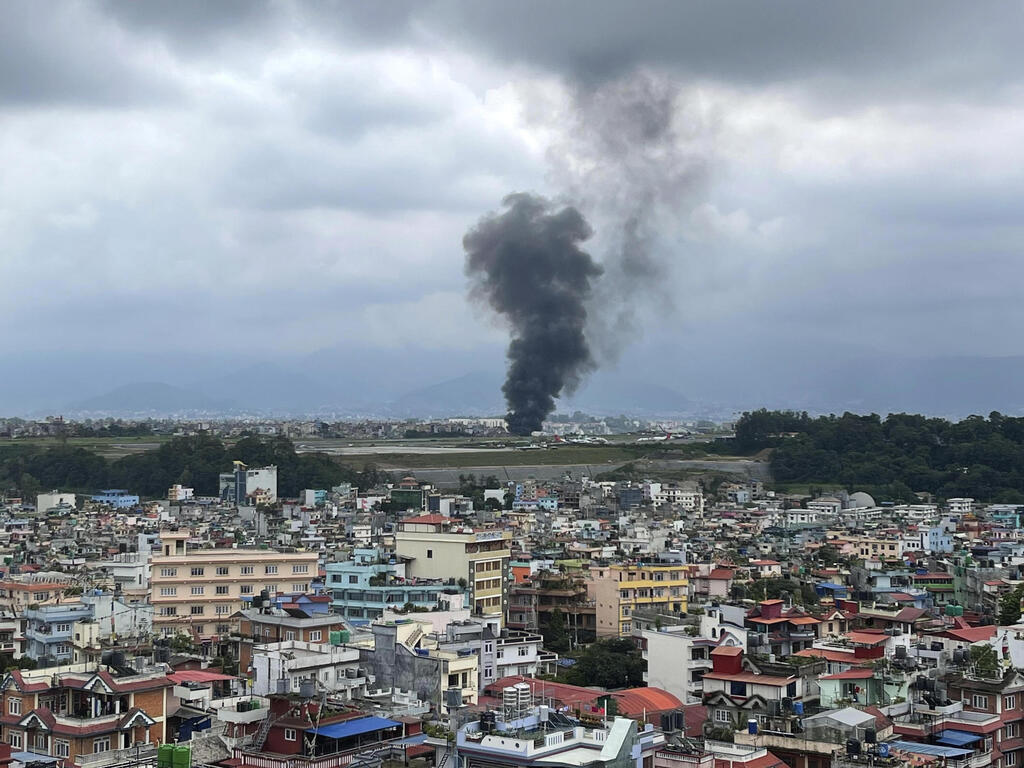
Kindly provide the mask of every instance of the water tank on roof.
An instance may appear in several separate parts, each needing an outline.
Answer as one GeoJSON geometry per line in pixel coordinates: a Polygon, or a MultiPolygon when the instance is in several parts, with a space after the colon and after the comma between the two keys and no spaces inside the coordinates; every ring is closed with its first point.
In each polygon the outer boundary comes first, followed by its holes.
{"type": "Polygon", "coordinates": [[[316,685],[314,680],[310,679],[304,679],[300,681],[299,692],[300,697],[307,699],[313,698],[316,694],[316,685]]]}
{"type": "Polygon", "coordinates": [[[890,744],[883,742],[877,745],[877,754],[882,758],[888,758],[890,751],[890,744]]]}
{"type": "Polygon", "coordinates": [[[747,721],[747,728],[748,734],[753,735],[757,735],[758,731],[758,723],[756,719],[752,718],[747,721]]]}
{"type": "Polygon", "coordinates": [[[859,741],[855,739],[848,739],[846,743],[846,751],[848,756],[859,756],[861,751],[861,745],[859,741]]]}
{"type": "Polygon", "coordinates": [[[868,728],[865,730],[864,741],[867,744],[875,744],[877,740],[877,734],[876,729],[872,728],[868,728]]]}

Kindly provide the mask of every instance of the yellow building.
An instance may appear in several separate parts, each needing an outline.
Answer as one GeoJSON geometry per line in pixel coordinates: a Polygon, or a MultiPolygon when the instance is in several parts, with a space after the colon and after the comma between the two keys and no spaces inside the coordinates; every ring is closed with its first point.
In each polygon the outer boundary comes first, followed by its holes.
{"type": "Polygon", "coordinates": [[[498,628],[503,626],[507,602],[507,575],[511,552],[509,548],[511,537],[510,531],[491,529],[473,529],[463,526],[460,521],[434,514],[411,518],[401,522],[395,536],[395,551],[397,556],[407,559],[406,572],[408,576],[418,578],[465,580],[469,594],[469,606],[473,614],[481,617],[498,628]]]}
{"type": "Polygon", "coordinates": [[[151,602],[154,607],[154,631],[159,634],[172,635],[178,632],[190,633],[197,638],[221,635],[237,629],[237,620],[231,617],[245,606],[246,602],[266,588],[272,596],[280,592],[307,592],[310,582],[318,576],[318,555],[314,552],[282,552],[254,549],[204,549],[188,546],[189,532],[163,532],[160,553],[152,558],[151,602]]]}
{"type": "Polygon", "coordinates": [[[687,611],[688,583],[684,566],[678,564],[658,565],[640,565],[616,564],[591,568],[589,574],[588,597],[596,602],[596,632],[599,637],[620,637],[630,635],[633,629],[633,613],[637,608],[670,613],[681,613],[687,611]]]}

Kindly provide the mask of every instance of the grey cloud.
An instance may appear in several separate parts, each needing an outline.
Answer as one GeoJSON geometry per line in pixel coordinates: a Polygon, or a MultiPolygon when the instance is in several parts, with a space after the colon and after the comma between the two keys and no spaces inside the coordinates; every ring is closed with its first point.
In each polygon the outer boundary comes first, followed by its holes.
{"type": "Polygon", "coordinates": [[[175,98],[180,95],[179,86],[169,74],[139,63],[132,49],[137,43],[119,34],[87,4],[67,3],[40,3],[33,0],[13,0],[4,4],[0,26],[0,108],[41,107],[62,105],[116,107],[128,104],[151,104],[175,98]]]}

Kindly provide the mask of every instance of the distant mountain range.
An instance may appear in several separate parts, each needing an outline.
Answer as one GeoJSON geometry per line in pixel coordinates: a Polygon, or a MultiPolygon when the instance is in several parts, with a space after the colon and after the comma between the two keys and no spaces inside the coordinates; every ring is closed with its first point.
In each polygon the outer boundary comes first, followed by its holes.
{"type": "MultiPolygon", "coordinates": [[[[146,361],[91,373],[87,361],[36,362],[0,379],[0,415],[136,416],[235,415],[239,414],[405,417],[442,417],[458,415],[495,415],[506,411],[502,393],[504,370],[502,359],[453,358],[468,371],[423,384],[426,375],[458,370],[452,359],[437,361],[427,351],[373,351],[364,355],[333,351],[288,362],[230,367],[206,362],[169,368],[146,361]],[[132,370],[145,370],[152,379],[128,380],[132,370]]],[[[633,366],[597,371],[577,393],[558,404],[561,411],[581,410],[599,415],[624,414],[646,417],[718,415],[724,418],[737,411],[760,407],[800,409],[813,412],[917,412],[954,418],[997,410],[1009,414],[1024,414],[1024,357],[973,357],[906,359],[879,357],[850,358],[800,365],[744,360],[734,356],[697,366],[688,359],[673,370],[669,360],[653,374],[633,366]]]]}

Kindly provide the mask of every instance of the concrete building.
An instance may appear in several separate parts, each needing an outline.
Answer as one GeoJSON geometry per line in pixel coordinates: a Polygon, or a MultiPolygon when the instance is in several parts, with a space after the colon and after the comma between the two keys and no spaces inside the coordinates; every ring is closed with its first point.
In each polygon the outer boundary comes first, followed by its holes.
{"type": "Polygon", "coordinates": [[[274,503],[278,500],[277,487],[277,467],[272,465],[260,468],[251,468],[239,461],[235,461],[231,472],[223,473],[219,475],[220,498],[224,501],[241,505],[247,503],[255,497],[259,497],[262,503],[274,503]]]}
{"type": "Polygon", "coordinates": [[[183,632],[191,633],[195,638],[223,635],[238,628],[238,620],[234,615],[263,590],[275,596],[279,591],[306,592],[318,571],[318,555],[314,552],[281,552],[272,550],[240,549],[204,549],[187,546],[190,534],[186,532],[163,532],[161,536],[161,554],[152,558],[152,603],[155,609],[154,628],[157,633],[167,635],[183,632]]]}
{"type": "MultiPolygon", "coordinates": [[[[651,725],[640,726],[632,719],[617,717],[605,726],[586,727],[578,721],[544,706],[521,711],[518,717],[508,717],[494,713],[461,727],[456,735],[456,749],[463,768],[518,768],[522,766],[554,764],[576,768],[613,768],[654,765],[654,756],[665,743],[664,735],[651,725]]],[[[445,760],[444,747],[439,743],[434,763],[439,765],[445,760]]]]}
{"type": "Polygon", "coordinates": [[[599,637],[624,637],[630,635],[633,629],[632,613],[636,608],[641,607],[668,613],[683,613],[687,610],[688,584],[684,566],[677,564],[614,564],[607,566],[599,566],[591,569],[587,595],[596,603],[596,632],[599,637]]]}
{"type": "Polygon", "coordinates": [[[41,514],[50,509],[63,506],[75,508],[76,504],[76,495],[73,493],[61,492],[57,490],[52,490],[51,492],[38,494],[36,498],[36,511],[41,514]]]}
{"type": "Polygon", "coordinates": [[[479,689],[479,665],[477,655],[471,651],[455,652],[440,650],[435,642],[424,631],[430,627],[411,620],[391,622],[378,622],[372,625],[373,647],[361,648],[362,658],[370,667],[378,685],[411,692],[438,713],[445,714],[449,712],[449,691],[457,690],[463,705],[477,704],[479,689]]]}
{"type": "Polygon", "coordinates": [[[99,659],[104,646],[110,644],[112,640],[125,641],[129,639],[148,641],[152,633],[153,609],[148,603],[130,604],[111,594],[84,594],[79,602],[45,605],[27,609],[24,613],[25,625],[26,655],[45,666],[57,663],[85,663],[99,659]]]}
{"type": "Polygon", "coordinates": [[[138,495],[132,494],[123,489],[107,489],[91,497],[92,503],[105,504],[120,510],[136,508],[140,504],[140,499],[138,495]]]}
{"type": "Polygon", "coordinates": [[[282,642],[264,644],[254,649],[252,660],[253,679],[252,690],[256,695],[265,696],[271,694],[299,694],[303,684],[313,682],[316,697],[326,695],[347,701],[365,696],[367,688],[367,674],[360,661],[360,650],[354,647],[290,640],[282,642]]]}
{"type": "Polygon", "coordinates": [[[388,609],[401,608],[409,604],[418,609],[436,608],[447,595],[463,594],[464,590],[457,585],[454,576],[446,580],[409,577],[406,562],[372,548],[354,550],[352,560],[326,564],[326,588],[331,598],[331,609],[356,623],[367,623],[383,616],[388,609]]]}
{"type": "Polygon", "coordinates": [[[644,630],[639,633],[639,642],[643,658],[648,663],[643,679],[648,686],[660,688],[673,694],[685,704],[700,703],[703,693],[703,674],[712,669],[711,653],[718,643],[710,639],[688,635],[685,626],[679,625],[656,630],[644,630]]]}
{"type": "Polygon", "coordinates": [[[947,506],[950,513],[955,514],[967,514],[972,513],[975,499],[964,496],[963,498],[953,498],[947,499],[947,506]]]}
{"type": "Polygon", "coordinates": [[[235,616],[239,622],[239,646],[237,656],[240,670],[247,670],[252,663],[254,650],[268,644],[297,641],[314,644],[347,642],[349,638],[349,627],[341,617],[335,614],[303,615],[277,608],[260,607],[241,610],[235,616]]]}
{"type": "Polygon", "coordinates": [[[29,605],[46,605],[59,602],[67,585],[53,582],[27,582],[1,581],[0,586],[0,609],[20,616],[29,605]]]}
{"type": "Polygon", "coordinates": [[[174,484],[169,488],[167,496],[169,502],[179,502],[188,501],[194,498],[194,488],[184,487],[179,484],[174,484]]]}
{"type": "Polygon", "coordinates": [[[465,526],[457,520],[437,515],[422,515],[401,521],[395,536],[395,551],[397,556],[406,560],[406,570],[409,577],[463,581],[469,593],[469,607],[473,615],[483,619],[498,631],[503,625],[508,595],[507,573],[511,554],[509,547],[511,538],[510,531],[490,529],[477,530],[465,526]]]}

